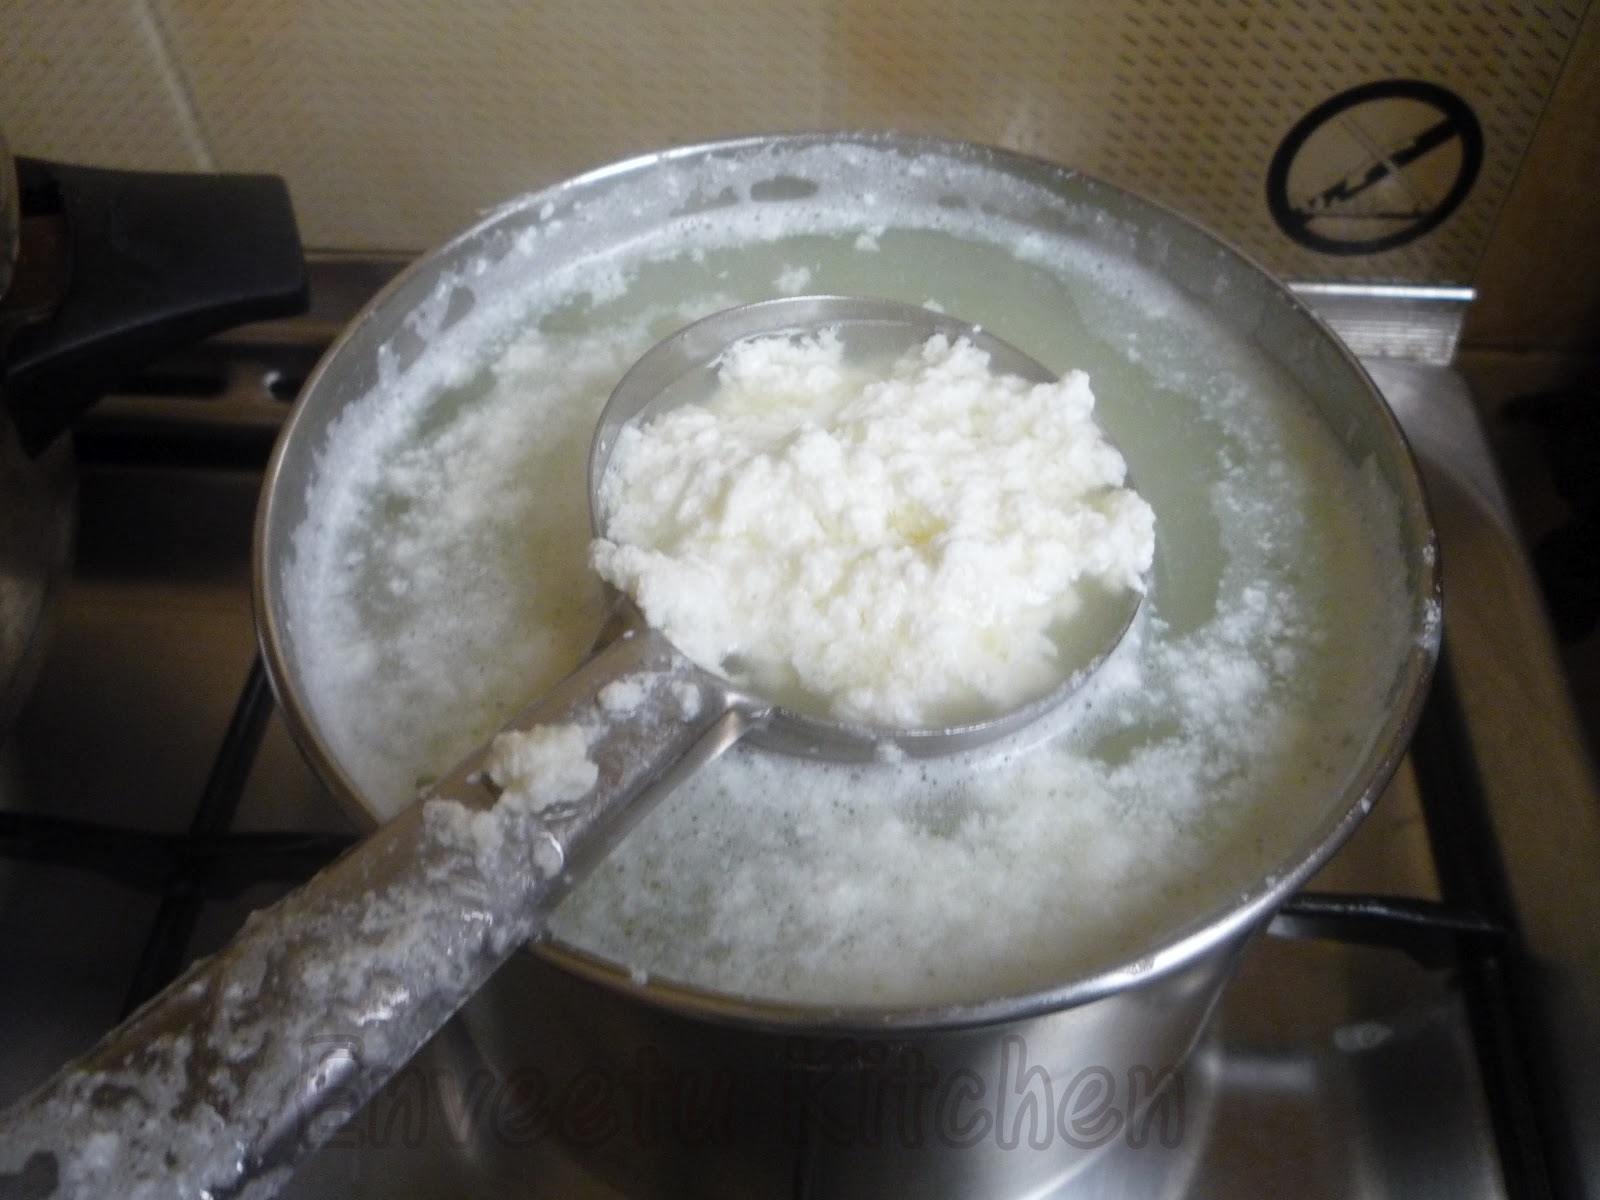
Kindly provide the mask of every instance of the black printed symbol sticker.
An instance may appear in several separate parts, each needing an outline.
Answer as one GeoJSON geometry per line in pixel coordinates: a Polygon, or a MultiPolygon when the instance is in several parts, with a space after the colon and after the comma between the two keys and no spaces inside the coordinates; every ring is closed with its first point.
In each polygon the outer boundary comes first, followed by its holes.
{"type": "Polygon", "coordinates": [[[1482,164],[1484,145],[1481,126],[1468,103],[1444,87],[1416,80],[1388,80],[1366,84],[1335,96],[1311,110],[1293,127],[1273,157],[1267,180],[1267,200],[1274,219],[1287,236],[1302,246],[1332,255],[1364,255],[1389,250],[1413,241],[1439,226],[1466,198],[1482,164]]]}

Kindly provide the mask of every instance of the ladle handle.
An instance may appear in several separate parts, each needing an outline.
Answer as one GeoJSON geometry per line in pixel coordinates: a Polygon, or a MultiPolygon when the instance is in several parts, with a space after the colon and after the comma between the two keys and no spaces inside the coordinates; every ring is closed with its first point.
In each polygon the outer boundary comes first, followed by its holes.
{"type": "Polygon", "coordinates": [[[507,730],[570,724],[583,728],[599,779],[583,797],[541,809],[500,796],[482,777],[482,753],[472,755],[438,784],[430,797],[408,808],[296,891],[251,917],[228,946],[200,962],[21,1103],[0,1115],[0,1199],[160,1194],[175,1197],[265,1196],[286,1181],[294,1164],[326,1140],[466,1002],[513,950],[538,933],[549,910],[576,880],[677,777],[726,749],[761,713],[717,678],[694,667],[656,633],[638,628],[603,648],[545,698],[508,723],[507,730]]]}

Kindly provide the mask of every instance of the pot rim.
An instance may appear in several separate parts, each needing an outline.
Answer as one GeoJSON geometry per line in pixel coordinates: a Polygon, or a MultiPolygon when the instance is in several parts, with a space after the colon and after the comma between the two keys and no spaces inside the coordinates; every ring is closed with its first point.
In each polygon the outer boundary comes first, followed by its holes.
{"type": "Polygon", "coordinates": [[[1410,588],[1409,651],[1392,684],[1390,708],[1382,724],[1369,731],[1362,759],[1339,800],[1308,833],[1246,892],[1165,933],[1160,947],[1045,989],[965,1004],[866,1006],[792,1003],[749,998],[655,977],[640,980],[624,966],[551,938],[529,945],[530,950],[563,970],[681,1016],[767,1032],[885,1035],[945,1031],[1016,1021],[1083,1004],[1137,986],[1248,936],[1333,855],[1369,811],[1401,763],[1423,709],[1439,652],[1443,597],[1437,537],[1413,451],[1392,411],[1356,356],[1309,305],[1255,259],[1170,207],[1051,160],[997,146],[936,136],[857,131],[742,136],[688,144],[628,157],[511,199],[408,265],[367,303],[332,343],[306,381],[268,463],[255,525],[252,588],[258,638],[267,676],[292,737],[322,783],[366,825],[375,818],[309,715],[312,708],[287,657],[287,640],[268,585],[285,463],[303,437],[307,404],[358,332],[382,315],[394,298],[430,274],[457,249],[481,238],[510,217],[546,206],[612,179],[687,160],[837,144],[936,155],[969,166],[987,166],[1043,187],[1075,177],[1175,225],[1270,285],[1275,298],[1298,321],[1309,322],[1363,392],[1380,437],[1394,447],[1396,505],[1415,585],[1410,588]]]}

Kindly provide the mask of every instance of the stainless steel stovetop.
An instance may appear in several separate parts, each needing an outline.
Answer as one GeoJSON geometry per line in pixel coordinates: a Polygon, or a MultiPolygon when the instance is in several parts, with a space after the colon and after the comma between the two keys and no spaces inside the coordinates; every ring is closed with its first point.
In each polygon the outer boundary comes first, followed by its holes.
{"type": "MultiPolygon", "coordinates": [[[[1454,372],[1415,361],[1375,357],[1367,365],[1402,420],[1421,462],[1440,532],[1446,585],[1446,661],[1411,756],[1356,836],[1250,949],[1163,1125],[1127,1131],[1116,1174],[1079,1182],[1067,1195],[1350,1198],[1600,1196],[1600,799],[1566,700],[1536,594],[1472,402],[1454,372]]],[[[50,656],[26,711],[0,750],[0,1106],[16,1099],[261,906],[343,846],[356,830],[297,757],[255,663],[249,592],[250,529],[266,451],[299,381],[333,333],[395,264],[332,259],[316,265],[314,314],[304,320],[254,328],[167,362],[103,404],[81,433],[81,539],[50,656]]],[[[290,1196],[639,1196],[699,1194],[674,1179],[617,1184],[601,1145],[571,1145],[554,1126],[518,1139],[492,1121],[496,1092],[511,1083],[480,1057],[460,1020],[296,1177],[290,1196]]]]}

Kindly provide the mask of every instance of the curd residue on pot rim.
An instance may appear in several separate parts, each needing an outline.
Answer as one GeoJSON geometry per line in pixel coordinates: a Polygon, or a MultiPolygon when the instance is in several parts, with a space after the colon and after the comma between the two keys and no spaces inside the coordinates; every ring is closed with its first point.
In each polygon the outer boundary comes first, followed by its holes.
{"type": "Polygon", "coordinates": [[[809,763],[740,747],[668,796],[564,903],[551,924],[555,937],[634,972],[737,995],[804,1004],[893,1007],[967,1003],[1037,991],[1148,953],[1256,886],[1324,822],[1369,754],[1414,634],[1395,499],[1376,467],[1353,458],[1295,383],[1217,317],[1132,258],[1128,230],[1041,192],[1060,228],[1016,217],[1027,203],[957,204],[948,197],[1036,187],[979,164],[905,157],[869,144],[663,163],[509,211],[519,231],[511,254],[456,269],[407,324],[428,348],[402,368],[397,354],[380,359],[378,384],[333,422],[289,558],[284,623],[315,726],[371,808],[389,813],[582,659],[602,619],[602,589],[588,569],[587,449],[599,409],[622,374],[655,341],[688,321],[732,304],[797,291],[876,294],[934,306],[984,326],[1054,369],[1087,371],[1100,415],[1157,517],[1152,590],[1132,631],[1084,688],[1043,724],[957,759],[844,766],[809,763]]]}

